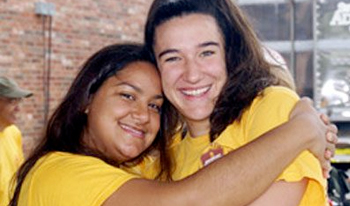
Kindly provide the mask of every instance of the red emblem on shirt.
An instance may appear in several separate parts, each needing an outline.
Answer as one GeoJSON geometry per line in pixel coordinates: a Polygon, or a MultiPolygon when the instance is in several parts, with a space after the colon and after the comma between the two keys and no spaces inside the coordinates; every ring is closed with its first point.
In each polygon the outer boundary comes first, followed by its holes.
{"type": "Polygon", "coordinates": [[[220,158],[224,155],[223,150],[222,148],[214,148],[216,149],[211,149],[207,152],[205,153],[201,156],[201,160],[203,165],[206,166],[220,158]]]}

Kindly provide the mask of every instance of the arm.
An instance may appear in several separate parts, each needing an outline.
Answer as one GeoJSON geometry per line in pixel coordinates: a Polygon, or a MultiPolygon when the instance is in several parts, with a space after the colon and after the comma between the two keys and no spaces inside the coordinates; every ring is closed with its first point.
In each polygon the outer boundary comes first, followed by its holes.
{"type": "MultiPolygon", "coordinates": [[[[321,168],[318,164],[317,160],[310,154],[303,153],[303,155],[296,158],[291,165],[288,166],[274,183],[258,198],[251,203],[250,206],[261,205],[279,205],[294,206],[299,205],[302,198],[305,193],[308,183],[310,177],[314,177],[319,181],[320,185],[324,182],[321,173],[321,168]],[[311,173],[314,176],[310,176],[311,173]]],[[[246,126],[246,140],[249,141],[258,137],[262,134],[288,121],[289,115],[299,98],[296,94],[284,88],[272,87],[267,89],[262,97],[256,99],[248,111],[247,120],[244,122],[246,126]]],[[[317,190],[318,194],[323,194],[323,190],[317,190]]],[[[282,133],[280,138],[284,138],[282,133]]]]}
{"type": "Polygon", "coordinates": [[[272,184],[267,191],[256,200],[252,203],[248,205],[250,206],[269,206],[273,205],[294,206],[299,205],[304,193],[307,186],[308,180],[304,179],[300,180],[302,181],[296,182],[291,182],[279,181],[272,184]]]}
{"type": "MultiPolygon", "coordinates": [[[[314,204],[319,205],[325,202],[325,188],[326,181],[322,176],[322,171],[318,161],[314,156],[307,152],[304,152],[298,156],[288,168],[284,170],[275,183],[261,196],[249,205],[288,205],[292,206],[299,205],[302,198],[303,198],[303,205],[306,202],[314,202],[314,204]],[[305,190],[308,186],[309,190],[305,190]]],[[[297,95],[283,88],[272,88],[267,90],[265,95],[253,104],[250,110],[249,121],[247,129],[248,138],[255,138],[261,134],[287,121],[290,113],[298,99],[297,95]]],[[[280,138],[284,138],[282,134],[280,138]]]]}
{"type": "MultiPolygon", "coordinates": [[[[137,205],[141,203],[146,206],[169,205],[246,205],[265,191],[283,170],[303,150],[308,149],[315,155],[324,160],[324,152],[326,145],[325,135],[327,128],[320,119],[318,114],[310,108],[306,114],[305,109],[302,113],[294,114],[290,121],[273,130],[266,133],[259,138],[221,158],[195,174],[181,181],[168,183],[162,183],[149,180],[139,179],[130,180],[118,189],[104,204],[105,206],[116,205],[137,205]],[[284,138],[280,138],[280,134],[284,134],[284,138]],[[249,187],[246,185],[254,185],[254,187],[249,187]],[[294,128],[300,128],[295,131],[294,128]]],[[[329,148],[335,145],[329,144],[329,148]]]]}

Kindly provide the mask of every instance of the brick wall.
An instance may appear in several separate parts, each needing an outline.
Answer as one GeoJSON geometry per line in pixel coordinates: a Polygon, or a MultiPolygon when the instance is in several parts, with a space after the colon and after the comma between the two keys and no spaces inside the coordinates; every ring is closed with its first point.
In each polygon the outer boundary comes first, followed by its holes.
{"type": "MultiPolygon", "coordinates": [[[[90,55],[102,47],[109,44],[126,41],[142,42],[143,28],[148,8],[152,0],[83,0],[79,1],[65,0],[46,1],[55,4],[55,14],[52,18],[52,30],[49,95],[49,115],[51,113],[67,90],[79,67],[90,55]]],[[[32,91],[34,96],[22,102],[18,125],[23,134],[24,150],[27,155],[41,136],[44,126],[46,92],[47,84],[43,83],[48,71],[48,59],[49,19],[35,14],[35,2],[43,0],[0,0],[0,75],[5,75],[13,78],[23,87],[32,91]]]]}

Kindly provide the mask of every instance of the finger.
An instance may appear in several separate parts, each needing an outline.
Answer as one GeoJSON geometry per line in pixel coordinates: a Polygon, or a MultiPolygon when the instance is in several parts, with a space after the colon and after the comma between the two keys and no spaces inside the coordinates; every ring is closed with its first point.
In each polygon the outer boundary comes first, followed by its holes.
{"type": "Polygon", "coordinates": [[[337,144],[339,139],[337,135],[335,134],[333,134],[333,143],[336,144],[337,144]]]}
{"type": "Polygon", "coordinates": [[[336,148],[336,145],[333,143],[331,143],[327,142],[326,144],[325,155],[324,153],[324,158],[329,159],[329,156],[332,157],[334,156],[336,148]]]}
{"type": "Polygon", "coordinates": [[[327,179],[330,178],[330,170],[322,170],[323,176],[323,177],[327,179]]]}
{"type": "Polygon", "coordinates": [[[334,142],[336,138],[336,136],[333,132],[329,131],[327,131],[326,134],[326,138],[328,143],[335,144],[334,142]]]}
{"type": "Polygon", "coordinates": [[[328,149],[326,149],[325,154],[324,156],[326,160],[330,160],[334,155],[334,153],[328,149]]]}
{"type": "Polygon", "coordinates": [[[326,138],[328,143],[330,144],[334,144],[334,145],[338,143],[338,137],[335,133],[328,131],[326,134],[326,138]]]}
{"type": "Polygon", "coordinates": [[[330,131],[336,134],[338,133],[338,129],[336,125],[334,124],[329,124],[328,126],[327,124],[328,130],[329,131],[330,131]]]}
{"type": "Polygon", "coordinates": [[[322,163],[322,167],[323,175],[325,178],[329,178],[329,173],[331,168],[331,164],[330,161],[323,161],[322,163]]]}
{"type": "Polygon", "coordinates": [[[330,120],[328,116],[326,114],[320,113],[320,117],[323,122],[327,125],[331,124],[330,123],[330,120]]]}

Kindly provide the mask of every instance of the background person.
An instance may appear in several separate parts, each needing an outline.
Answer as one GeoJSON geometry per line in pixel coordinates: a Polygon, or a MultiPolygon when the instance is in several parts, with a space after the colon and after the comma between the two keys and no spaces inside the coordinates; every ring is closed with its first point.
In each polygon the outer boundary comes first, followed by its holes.
{"type": "Polygon", "coordinates": [[[267,47],[263,47],[263,54],[266,60],[271,66],[271,73],[276,76],[278,80],[277,84],[283,86],[290,88],[292,90],[296,91],[296,86],[292,75],[283,56],[278,52],[272,49],[267,47]]]}
{"type": "Polygon", "coordinates": [[[7,206],[9,202],[9,193],[10,187],[9,187],[11,179],[13,178],[16,171],[20,166],[24,159],[23,154],[21,133],[15,124],[18,115],[20,111],[19,106],[20,101],[24,98],[32,96],[32,93],[19,87],[15,81],[9,78],[2,76],[0,79],[0,206],[7,206]]]}

